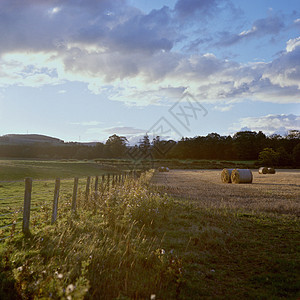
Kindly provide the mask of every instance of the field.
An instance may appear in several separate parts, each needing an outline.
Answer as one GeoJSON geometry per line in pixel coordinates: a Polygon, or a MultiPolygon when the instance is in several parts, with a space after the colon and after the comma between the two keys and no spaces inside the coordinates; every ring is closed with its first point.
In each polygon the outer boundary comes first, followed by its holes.
{"type": "MultiPolygon", "coordinates": [[[[80,208],[75,216],[70,213],[70,201],[73,181],[66,180],[63,186],[58,220],[53,226],[49,222],[54,181],[35,181],[35,206],[49,202],[48,210],[43,210],[39,217],[43,219],[43,223],[32,227],[31,236],[25,238],[20,234],[15,234],[0,244],[0,297],[4,299],[49,299],[149,299],[151,295],[157,299],[297,299],[300,295],[300,261],[299,184],[300,170],[280,170],[274,175],[260,175],[253,169],[254,180],[252,184],[221,184],[220,170],[172,170],[168,173],[150,172],[142,175],[139,180],[129,179],[112,189],[99,191],[97,201],[93,193],[87,202],[83,193],[79,193],[80,208]]],[[[9,190],[16,191],[15,182],[11,187],[4,182],[0,192],[7,199],[9,190]]]]}
{"type": "Polygon", "coordinates": [[[114,171],[110,167],[95,163],[94,161],[87,161],[65,160],[49,160],[45,161],[39,160],[8,160],[2,159],[0,162],[0,181],[15,180],[23,180],[27,177],[31,177],[34,179],[42,179],[65,178],[80,177],[87,176],[100,175],[108,171],[112,172],[114,171]]]}
{"type": "Polygon", "coordinates": [[[172,170],[168,173],[157,173],[153,181],[157,186],[163,186],[168,193],[174,196],[195,200],[197,206],[205,208],[223,208],[261,212],[272,212],[282,214],[286,214],[300,217],[300,170],[277,170],[276,174],[258,174],[258,170],[252,170],[253,180],[253,184],[226,184],[222,183],[220,178],[221,170],[172,170]]]}

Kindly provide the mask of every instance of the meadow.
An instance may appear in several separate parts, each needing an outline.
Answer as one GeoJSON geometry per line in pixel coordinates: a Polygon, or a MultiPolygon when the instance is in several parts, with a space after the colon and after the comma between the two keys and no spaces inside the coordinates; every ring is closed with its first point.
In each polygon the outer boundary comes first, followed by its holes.
{"type": "Polygon", "coordinates": [[[18,160],[14,160],[2,159],[0,162],[0,181],[23,180],[27,177],[30,177],[34,179],[43,179],[66,178],[79,177],[88,176],[99,175],[103,174],[108,171],[113,171],[108,166],[104,166],[93,161],[83,160],[18,160]]]}
{"type": "MultiPolygon", "coordinates": [[[[59,203],[59,218],[53,226],[49,222],[49,211],[43,210],[36,215],[36,222],[31,228],[31,235],[25,238],[20,232],[0,243],[1,268],[0,281],[0,299],[150,299],[199,299],[283,299],[298,299],[300,295],[299,248],[300,233],[299,220],[299,171],[290,170],[270,175],[259,175],[254,172],[254,183],[245,185],[221,184],[220,170],[172,170],[168,173],[146,172],[138,179],[129,178],[110,189],[99,189],[96,199],[93,193],[87,201],[83,192],[79,193],[79,207],[75,216],[70,210],[71,186],[66,185],[59,203]]],[[[50,205],[53,197],[54,180],[35,182],[39,185],[36,191],[45,191],[40,195],[40,204],[48,197],[50,205]]]]}

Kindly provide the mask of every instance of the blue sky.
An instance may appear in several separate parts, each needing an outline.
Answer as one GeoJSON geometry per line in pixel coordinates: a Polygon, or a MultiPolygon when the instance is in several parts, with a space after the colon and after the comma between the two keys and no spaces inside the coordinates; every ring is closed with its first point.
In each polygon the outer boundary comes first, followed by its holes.
{"type": "Polygon", "coordinates": [[[222,135],[232,134],[240,130],[261,130],[269,135],[274,133],[285,134],[290,130],[300,128],[300,2],[295,0],[282,1],[202,0],[155,1],[143,0],[59,0],[1,0],[0,8],[0,135],[12,133],[37,133],[57,137],[66,141],[105,141],[111,134],[126,136],[131,143],[137,142],[147,131],[150,136],[158,134],[168,138],[179,139],[183,136],[196,136],[216,132],[222,135]]]}

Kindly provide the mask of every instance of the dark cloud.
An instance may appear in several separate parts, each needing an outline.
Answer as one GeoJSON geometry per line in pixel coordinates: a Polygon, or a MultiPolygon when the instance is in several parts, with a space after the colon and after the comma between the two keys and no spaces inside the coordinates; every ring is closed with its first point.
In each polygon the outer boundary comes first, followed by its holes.
{"type": "Polygon", "coordinates": [[[161,50],[168,51],[172,49],[176,33],[171,25],[171,19],[169,9],[165,7],[159,10],[154,10],[146,15],[137,9],[128,5],[123,0],[109,1],[105,0],[99,1],[94,0],[76,1],[26,1],[16,0],[10,1],[4,0],[0,5],[0,52],[24,50],[29,51],[60,50],[72,43],[83,43],[92,44],[104,48],[108,51],[142,51],[150,53],[161,50]]]}
{"type": "Polygon", "coordinates": [[[251,29],[243,31],[238,34],[233,34],[229,32],[220,32],[220,41],[215,44],[221,46],[230,46],[239,42],[243,40],[246,40],[250,38],[255,38],[262,37],[266,35],[275,35],[279,33],[285,26],[283,21],[280,16],[270,16],[263,19],[259,19],[254,22],[251,29]]]}
{"type": "Polygon", "coordinates": [[[178,0],[175,5],[174,11],[181,17],[187,18],[199,13],[203,15],[205,15],[209,14],[217,7],[218,1],[216,0],[178,0]]]}
{"type": "Polygon", "coordinates": [[[161,9],[152,11],[147,15],[138,15],[115,27],[109,34],[109,38],[112,45],[120,51],[142,51],[152,53],[158,50],[163,50],[168,51],[172,49],[174,42],[174,36],[176,39],[176,32],[170,27],[171,21],[170,13],[168,7],[164,7],[161,9]]]}
{"type": "MultiPolygon", "coordinates": [[[[49,1],[1,0],[0,5],[0,54],[12,52],[34,53],[41,52],[47,53],[57,64],[58,68],[53,64],[49,67],[34,66],[30,69],[23,69],[27,62],[19,62],[20,68],[16,67],[12,61],[4,61],[2,65],[12,66],[6,72],[11,74],[9,78],[18,78],[18,83],[24,81],[31,74],[44,73],[50,78],[81,80],[100,90],[102,84],[117,82],[115,89],[111,94],[117,94],[124,101],[135,95],[132,100],[137,102],[144,97],[150,103],[157,101],[162,97],[170,98],[170,91],[181,91],[189,88],[202,99],[223,99],[248,97],[259,98],[267,101],[284,102],[299,100],[300,67],[300,39],[293,39],[288,42],[287,50],[279,54],[271,63],[241,64],[231,60],[221,59],[210,53],[187,54],[178,52],[177,43],[180,33],[178,17],[212,13],[217,6],[217,1],[204,1],[178,0],[173,11],[166,7],[152,11],[146,14],[120,0],[111,1],[105,0],[75,0],[49,1]]],[[[232,45],[242,40],[267,35],[276,36],[285,26],[279,15],[272,15],[264,19],[255,20],[250,29],[239,34],[223,33],[219,45],[232,45]]],[[[196,49],[201,45],[212,42],[203,28],[197,39],[192,34],[189,51],[196,49]]],[[[6,83],[8,76],[1,76],[6,83]]],[[[28,80],[28,86],[33,81],[28,80]]]]}

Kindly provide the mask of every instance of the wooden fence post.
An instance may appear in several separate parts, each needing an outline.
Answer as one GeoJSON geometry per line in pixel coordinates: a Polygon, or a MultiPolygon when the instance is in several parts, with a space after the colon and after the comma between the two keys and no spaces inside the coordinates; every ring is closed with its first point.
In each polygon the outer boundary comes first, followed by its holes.
{"type": "Polygon", "coordinates": [[[72,212],[75,213],[76,211],[76,202],[77,198],[78,182],[78,177],[75,177],[74,180],[73,192],[72,201],[72,212]]]}
{"type": "Polygon", "coordinates": [[[105,188],[105,176],[103,173],[101,183],[101,192],[103,195],[105,188]]]}
{"type": "Polygon", "coordinates": [[[87,179],[86,186],[86,190],[85,194],[86,200],[88,200],[90,189],[90,176],[88,176],[87,179]]]}
{"type": "Polygon", "coordinates": [[[109,192],[110,186],[110,174],[107,174],[107,188],[109,192]]]}
{"type": "MultiPolygon", "coordinates": [[[[95,184],[94,188],[95,187],[94,193],[94,197],[95,203],[97,201],[98,195],[98,183],[99,179],[98,176],[95,176],[95,184]]],[[[96,205],[96,203],[94,204],[96,205]]]]}
{"type": "Polygon", "coordinates": [[[58,177],[55,182],[55,188],[54,193],[53,206],[52,215],[51,224],[52,224],[56,221],[57,217],[58,203],[59,196],[60,184],[60,180],[58,177]]]}
{"type": "Polygon", "coordinates": [[[112,187],[116,186],[115,185],[115,174],[112,174],[112,187]]]}
{"type": "Polygon", "coordinates": [[[24,198],[23,217],[23,221],[22,230],[25,235],[31,234],[30,233],[29,227],[30,221],[30,211],[31,201],[32,183],[32,178],[26,178],[25,181],[25,189],[24,198]]]}
{"type": "Polygon", "coordinates": [[[98,176],[96,176],[95,179],[95,193],[97,193],[98,189],[98,176]]]}

